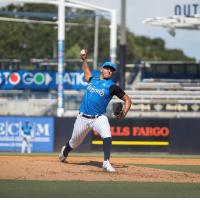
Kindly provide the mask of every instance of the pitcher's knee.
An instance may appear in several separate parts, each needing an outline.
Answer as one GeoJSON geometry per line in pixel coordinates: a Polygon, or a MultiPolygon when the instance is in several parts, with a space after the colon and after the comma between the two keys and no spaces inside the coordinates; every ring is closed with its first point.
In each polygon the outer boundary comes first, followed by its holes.
{"type": "Polygon", "coordinates": [[[82,142],[76,141],[75,141],[71,139],[69,142],[70,147],[73,149],[77,148],[80,144],[82,142]]]}

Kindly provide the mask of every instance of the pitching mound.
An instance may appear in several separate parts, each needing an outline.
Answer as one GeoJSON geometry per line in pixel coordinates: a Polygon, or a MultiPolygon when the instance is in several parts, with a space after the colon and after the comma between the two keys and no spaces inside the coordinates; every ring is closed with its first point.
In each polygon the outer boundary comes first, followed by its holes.
{"type": "Polygon", "coordinates": [[[200,175],[191,173],[173,171],[134,166],[134,164],[154,164],[177,165],[200,165],[200,159],[195,159],[155,158],[112,158],[111,162],[116,169],[116,172],[112,173],[107,173],[102,170],[102,157],[69,157],[67,163],[59,163],[57,156],[53,157],[33,156],[0,156],[0,179],[3,180],[73,180],[96,181],[118,181],[151,182],[163,182],[196,183],[200,183],[200,175]]]}

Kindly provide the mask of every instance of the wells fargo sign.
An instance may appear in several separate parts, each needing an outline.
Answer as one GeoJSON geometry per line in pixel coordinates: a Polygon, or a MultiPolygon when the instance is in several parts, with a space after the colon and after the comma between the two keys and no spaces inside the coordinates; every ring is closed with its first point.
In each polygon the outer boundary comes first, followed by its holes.
{"type": "MultiPolygon", "coordinates": [[[[170,129],[168,125],[168,121],[166,120],[157,120],[153,121],[153,122],[148,120],[146,121],[142,121],[137,119],[136,121],[129,119],[120,121],[112,120],[111,121],[111,122],[112,144],[122,146],[120,145],[133,146],[167,146],[169,145],[169,141],[170,129]]],[[[92,144],[95,145],[99,145],[103,144],[102,140],[97,132],[93,132],[92,144]]]]}

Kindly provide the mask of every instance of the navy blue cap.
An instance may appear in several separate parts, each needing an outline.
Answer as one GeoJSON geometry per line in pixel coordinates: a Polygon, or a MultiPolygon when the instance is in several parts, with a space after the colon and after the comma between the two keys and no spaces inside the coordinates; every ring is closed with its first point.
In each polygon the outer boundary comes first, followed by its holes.
{"type": "Polygon", "coordinates": [[[117,66],[113,63],[109,61],[108,61],[104,63],[103,63],[102,67],[110,67],[115,70],[117,69],[117,66]]]}

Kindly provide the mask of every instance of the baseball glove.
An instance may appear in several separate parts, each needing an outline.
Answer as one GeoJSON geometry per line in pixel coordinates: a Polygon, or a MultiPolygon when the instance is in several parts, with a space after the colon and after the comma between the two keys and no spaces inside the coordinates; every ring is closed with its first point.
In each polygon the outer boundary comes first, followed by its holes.
{"type": "Polygon", "coordinates": [[[123,112],[123,104],[120,102],[116,102],[118,103],[113,103],[113,113],[115,117],[116,115],[116,117],[121,115],[123,112]]]}

